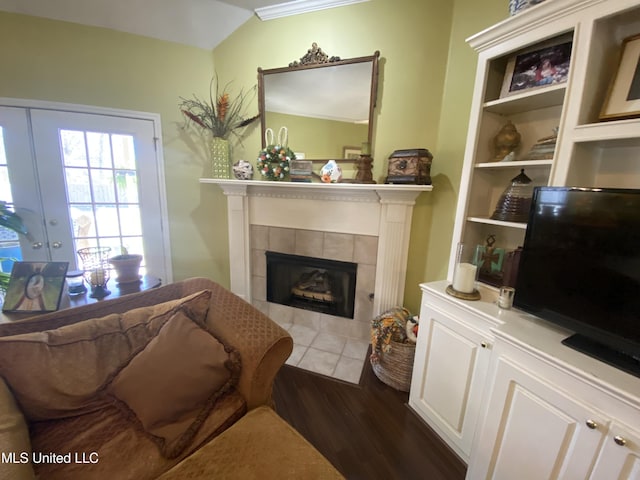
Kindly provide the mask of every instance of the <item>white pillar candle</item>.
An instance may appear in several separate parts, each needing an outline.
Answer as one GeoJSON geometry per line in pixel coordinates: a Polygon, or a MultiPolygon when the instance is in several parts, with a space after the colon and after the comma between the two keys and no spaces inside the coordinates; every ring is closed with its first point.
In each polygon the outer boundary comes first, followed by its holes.
{"type": "Polygon", "coordinates": [[[453,289],[459,292],[466,293],[471,293],[474,291],[476,278],[477,267],[470,263],[459,263],[455,266],[453,282],[453,289]]]}
{"type": "Polygon", "coordinates": [[[90,280],[91,278],[91,284],[95,286],[99,285],[103,285],[103,284],[105,280],[105,270],[102,268],[95,268],[91,273],[90,280]]]}

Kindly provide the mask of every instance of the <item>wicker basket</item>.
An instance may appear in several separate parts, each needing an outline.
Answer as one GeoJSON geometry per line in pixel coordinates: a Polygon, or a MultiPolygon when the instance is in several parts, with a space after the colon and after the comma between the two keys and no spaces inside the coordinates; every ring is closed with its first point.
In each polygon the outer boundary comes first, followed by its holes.
{"type": "Polygon", "coordinates": [[[372,368],[376,376],[384,383],[400,391],[407,392],[410,390],[412,371],[415,353],[415,344],[411,343],[402,343],[391,341],[390,344],[391,348],[389,352],[381,352],[378,361],[371,361],[372,368]]]}

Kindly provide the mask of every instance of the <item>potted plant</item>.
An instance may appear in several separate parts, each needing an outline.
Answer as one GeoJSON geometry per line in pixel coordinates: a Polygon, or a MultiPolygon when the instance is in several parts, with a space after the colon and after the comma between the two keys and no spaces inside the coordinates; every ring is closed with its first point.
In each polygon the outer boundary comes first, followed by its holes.
{"type": "MultiPolygon", "coordinates": [[[[20,234],[25,235],[29,234],[20,216],[17,215],[8,205],[7,201],[0,201],[0,226],[8,229],[20,234]]],[[[6,293],[10,278],[10,272],[0,272],[0,294],[6,293]]]]}
{"type": "Polygon", "coordinates": [[[141,278],[139,272],[140,267],[143,256],[139,254],[129,254],[126,248],[122,247],[122,253],[118,255],[109,258],[109,262],[117,273],[116,282],[121,283],[128,283],[139,282],[141,278]]]}
{"type": "MultiPolygon", "coordinates": [[[[231,133],[241,140],[239,130],[247,126],[257,119],[259,115],[246,118],[244,112],[247,103],[250,99],[250,92],[240,91],[236,98],[230,98],[228,91],[231,83],[226,84],[220,91],[216,75],[210,82],[210,92],[208,101],[201,99],[194,95],[192,99],[180,98],[179,108],[186,117],[188,122],[196,125],[206,132],[211,134],[209,141],[212,165],[212,177],[217,178],[229,178],[231,165],[229,141],[231,133]]],[[[255,86],[251,90],[255,95],[255,86]]]]}

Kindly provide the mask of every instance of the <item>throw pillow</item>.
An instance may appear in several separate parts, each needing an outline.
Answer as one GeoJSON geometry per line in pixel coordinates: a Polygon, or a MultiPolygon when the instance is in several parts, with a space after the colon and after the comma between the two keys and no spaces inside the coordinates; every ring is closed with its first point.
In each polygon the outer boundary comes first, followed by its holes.
{"type": "Polygon", "coordinates": [[[35,480],[35,475],[32,467],[31,454],[31,447],[28,427],[22,413],[16,404],[15,399],[4,382],[0,377],[0,451],[4,456],[14,455],[14,458],[3,458],[2,464],[0,468],[0,479],[23,480],[35,480]]]}
{"type": "Polygon", "coordinates": [[[175,312],[182,310],[192,315],[204,318],[207,314],[212,291],[204,290],[188,296],[151,306],[133,309],[120,314],[112,314],[99,318],[90,319],[53,330],[4,337],[0,337],[0,376],[4,378],[28,421],[36,421],[65,418],[95,411],[105,405],[105,399],[95,393],[109,377],[133,356],[146,346],[175,312]]]}
{"type": "Polygon", "coordinates": [[[224,345],[205,329],[204,317],[194,317],[184,310],[178,310],[164,325],[155,338],[108,381],[103,392],[157,444],[163,456],[173,458],[179,456],[189,444],[209,414],[217,400],[237,383],[240,370],[239,353],[233,349],[224,345]]]}

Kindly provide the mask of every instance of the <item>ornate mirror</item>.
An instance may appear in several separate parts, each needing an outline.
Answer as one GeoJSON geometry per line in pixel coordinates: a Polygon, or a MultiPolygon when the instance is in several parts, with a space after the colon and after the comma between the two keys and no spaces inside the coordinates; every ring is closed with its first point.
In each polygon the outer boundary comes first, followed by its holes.
{"type": "Polygon", "coordinates": [[[376,102],[379,51],[370,56],[342,60],[337,57],[328,57],[315,43],[305,56],[286,67],[265,70],[258,68],[258,91],[262,136],[262,147],[266,146],[265,130],[269,127],[277,135],[282,127],[286,127],[288,134],[288,146],[307,160],[352,159],[358,155],[364,142],[372,143],[373,115],[376,102]]]}

